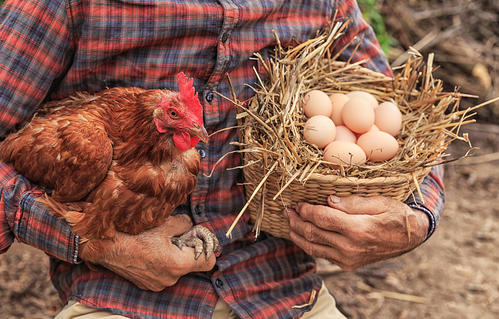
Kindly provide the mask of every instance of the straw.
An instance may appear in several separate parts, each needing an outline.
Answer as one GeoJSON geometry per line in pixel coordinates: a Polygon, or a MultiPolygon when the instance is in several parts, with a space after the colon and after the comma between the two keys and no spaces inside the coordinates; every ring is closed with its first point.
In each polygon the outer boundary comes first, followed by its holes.
{"type": "MultiPolygon", "coordinates": [[[[346,27],[345,23],[335,23],[316,37],[291,48],[282,48],[280,40],[270,61],[258,54],[254,55],[264,67],[266,74],[260,74],[255,70],[258,80],[254,97],[245,103],[239,102],[234,92],[231,101],[240,111],[238,118],[240,128],[241,148],[244,158],[243,170],[246,181],[245,187],[247,202],[228,231],[228,236],[244,211],[249,208],[252,220],[257,224],[257,229],[271,232],[280,237],[287,237],[287,221],[281,214],[282,209],[302,201],[327,205],[327,195],[334,194],[342,196],[357,194],[368,196],[383,195],[404,200],[416,189],[422,201],[423,197],[419,185],[432,167],[442,162],[447,148],[453,140],[469,141],[468,137],[459,134],[462,125],[473,123],[474,110],[486,103],[463,110],[458,109],[463,95],[458,92],[443,92],[443,82],[433,77],[434,57],[431,53],[426,64],[419,53],[413,52],[404,65],[398,67],[393,78],[364,68],[365,61],[338,61],[339,54],[332,56],[330,49],[334,48],[346,27]],[[334,169],[322,158],[322,150],[305,142],[302,133],[306,119],[302,107],[304,95],[314,88],[329,93],[344,93],[360,90],[371,93],[379,102],[390,101],[396,102],[403,116],[402,130],[397,138],[400,148],[398,154],[392,159],[382,163],[368,162],[362,165],[346,164],[334,169]],[[259,203],[251,203],[260,191],[259,203]]],[[[356,38],[336,51],[343,51],[349,46],[358,47],[356,38]]]]}

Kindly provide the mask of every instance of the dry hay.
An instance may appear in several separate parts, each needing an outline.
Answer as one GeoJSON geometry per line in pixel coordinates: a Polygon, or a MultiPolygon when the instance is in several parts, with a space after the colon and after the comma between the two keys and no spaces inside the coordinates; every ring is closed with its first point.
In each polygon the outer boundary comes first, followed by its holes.
{"type": "MultiPolygon", "coordinates": [[[[239,102],[234,92],[231,100],[240,110],[238,117],[241,125],[240,144],[244,159],[245,187],[247,202],[228,231],[227,237],[248,206],[258,235],[260,230],[269,232],[276,236],[288,238],[288,221],[280,214],[285,207],[293,208],[297,202],[303,201],[315,204],[326,204],[328,195],[345,196],[351,194],[360,194],[365,196],[384,195],[403,200],[408,197],[428,173],[432,166],[442,162],[446,156],[445,151],[452,140],[460,139],[472,146],[466,134],[460,135],[460,126],[473,122],[474,110],[482,105],[459,111],[459,103],[463,95],[458,92],[444,92],[442,82],[432,76],[432,54],[426,64],[416,51],[407,62],[396,70],[393,78],[367,69],[361,66],[364,61],[354,63],[337,61],[339,54],[332,56],[331,52],[348,23],[338,23],[315,38],[289,49],[283,48],[279,43],[272,58],[267,62],[257,53],[256,57],[263,64],[267,73],[267,81],[262,81],[258,73],[259,85],[254,90],[256,95],[246,103],[239,102]],[[401,149],[392,160],[381,163],[368,162],[364,165],[358,166],[347,163],[338,169],[332,169],[322,157],[322,151],[302,139],[302,130],[307,119],[302,110],[303,96],[312,89],[318,89],[328,93],[343,93],[360,90],[371,93],[380,101],[395,101],[403,114],[403,125],[401,133],[397,138],[401,149]]],[[[348,45],[338,50],[343,51],[348,45]]]]}

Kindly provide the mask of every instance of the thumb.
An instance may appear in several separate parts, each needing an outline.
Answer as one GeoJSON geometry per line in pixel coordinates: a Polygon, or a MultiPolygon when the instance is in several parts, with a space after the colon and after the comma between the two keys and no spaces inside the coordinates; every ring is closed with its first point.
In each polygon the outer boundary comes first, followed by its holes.
{"type": "Polygon", "coordinates": [[[328,205],[331,207],[339,210],[349,214],[360,214],[375,215],[385,213],[392,205],[391,201],[397,201],[393,199],[388,197],[380,196],[364,197],[366,196],[352,195],[343,197],[339,197],[331,194],[328,198],[328,205]]]}

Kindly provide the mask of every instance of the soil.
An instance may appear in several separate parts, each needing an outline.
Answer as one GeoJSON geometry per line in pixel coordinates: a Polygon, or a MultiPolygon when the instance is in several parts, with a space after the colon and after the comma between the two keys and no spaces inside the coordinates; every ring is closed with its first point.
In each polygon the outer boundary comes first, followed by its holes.
{"type": "MultiPolygon", "coordinates": [[[[400,257],[371,265],[352,272],[341,271],[323,260],[319,260],[319,271],[332,294],[336,297],[340,310],[350,318],[410,319],[415,318],[490,319],[499,317],[499,240],[497,236],[499,229],[499,208],[494,204],[499,194],[499,125],[481,123],[469,126],[464,130],[469,132],[474,147],[478,147],[473,156],[446,165],[446,204],[444,213],[437,231],[428,241],[415,250],[400,257]]],[[[0,318],[51,318],[61,307],[58,297],[48,278],[48,257],[41,252],[26,245],[15,243],[6,254],[0,256],[0,318]]],[[[460,142],[452,145],[448,152],[457,158],[464,153],[466,144],[460,142]]]]}

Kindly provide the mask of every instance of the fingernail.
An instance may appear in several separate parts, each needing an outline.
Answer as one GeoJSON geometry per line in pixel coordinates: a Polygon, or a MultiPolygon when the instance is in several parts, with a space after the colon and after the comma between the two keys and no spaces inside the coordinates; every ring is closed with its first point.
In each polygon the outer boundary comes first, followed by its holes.
{"type": "Polygon", "coordinates": [[[340,198],[334,195],[330,195],[329,197],[329,201],[334,204],[336,204],[340,202],[340,198]]]}

